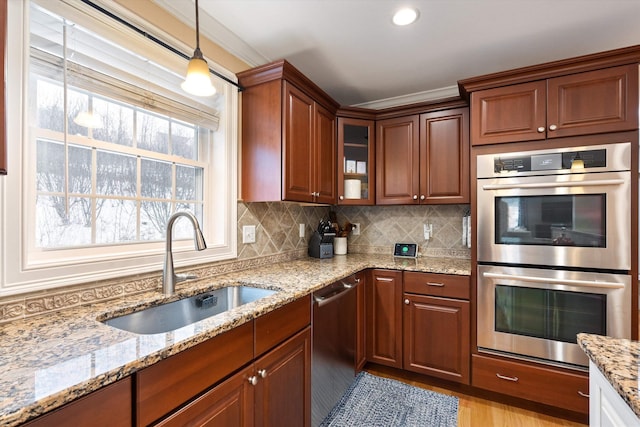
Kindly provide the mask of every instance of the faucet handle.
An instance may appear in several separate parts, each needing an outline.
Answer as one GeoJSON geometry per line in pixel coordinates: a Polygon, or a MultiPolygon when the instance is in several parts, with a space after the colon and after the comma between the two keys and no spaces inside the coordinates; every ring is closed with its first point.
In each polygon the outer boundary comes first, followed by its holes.
{"type": "Polygon", "coordinates": [[[194,274],[176,274],[175,277],[175,281],[181,281],[193,279],[195,279],[198,277],[194,274]]]}

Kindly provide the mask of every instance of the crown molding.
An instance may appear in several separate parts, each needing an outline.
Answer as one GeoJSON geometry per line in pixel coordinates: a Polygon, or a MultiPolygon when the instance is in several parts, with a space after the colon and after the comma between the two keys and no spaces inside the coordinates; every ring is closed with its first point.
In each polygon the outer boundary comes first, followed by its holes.
{"type": "Polygon", "coordinates": [[[419,92],[363,103],[352,105],[352,107],[367,108],[377,110],[425,102],[435,101],[457,97],[459,97],[459,93],[458,86],[454,85],[437,89],[419,92]]]}

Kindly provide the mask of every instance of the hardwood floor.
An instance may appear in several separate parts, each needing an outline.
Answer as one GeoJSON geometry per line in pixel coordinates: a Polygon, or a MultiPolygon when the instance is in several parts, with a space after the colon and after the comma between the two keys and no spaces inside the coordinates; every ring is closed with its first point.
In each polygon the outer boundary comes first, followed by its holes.
{"type": "Polygon", "coordinates": [[[438,380],[433,382],[425,377],[412,374],[377,365],[367,365],[364,369],[368,372],[382,377],[391,378],[419,387],[445,394],[457,396],[459,398],[458,427],[554,427],[558,426],[571,427],[583,427],[588,424],[571,421],[515,406],[486,399],[472,394],[463,390],[453,390],[436,385],[438,380]]]}

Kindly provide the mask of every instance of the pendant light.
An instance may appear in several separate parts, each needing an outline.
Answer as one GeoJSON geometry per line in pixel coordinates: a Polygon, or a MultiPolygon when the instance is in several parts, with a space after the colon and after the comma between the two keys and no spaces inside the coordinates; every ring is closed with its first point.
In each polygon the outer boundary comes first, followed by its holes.
{"type": "Polygon", "coordinates": [[[185,80],[181,85],[183,90],[190,94],[198,96],[211,96],[216,93],[216,89],[212,84],[208,65],[202,54],[199,45],[199,21],[198,0],[195,0],[195,7],[196,11],[195,15],[196,19],[196,47],[193,55],[188,64],[187,73],[185,80]]]}

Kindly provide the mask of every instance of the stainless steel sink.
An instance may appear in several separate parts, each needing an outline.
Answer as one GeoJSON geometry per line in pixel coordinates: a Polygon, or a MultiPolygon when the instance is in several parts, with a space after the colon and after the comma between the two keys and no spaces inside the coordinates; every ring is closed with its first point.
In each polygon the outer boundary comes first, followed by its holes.
{"type": "Polygon", "coordinates": [[[227,311],[240,306],[274,294],[277,291],[246,286],[229,286],[166,304],[152,307],[119,317],[106,320],[103,323],[116,328],[140,334],[154,334],[168,332],[227,311]]]}

